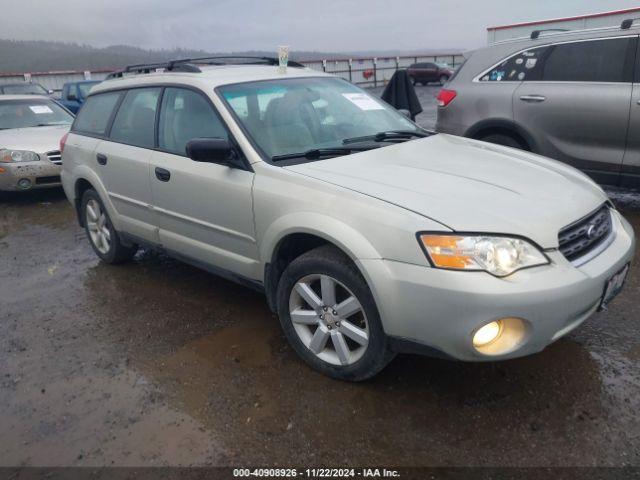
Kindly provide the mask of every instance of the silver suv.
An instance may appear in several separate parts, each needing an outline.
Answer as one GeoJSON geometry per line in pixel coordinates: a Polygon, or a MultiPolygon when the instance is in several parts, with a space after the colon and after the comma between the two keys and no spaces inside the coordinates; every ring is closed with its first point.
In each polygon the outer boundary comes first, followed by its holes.
{"type": "Polygon", "coordinates": [[[523,149],[559,160],[582,170],[603,184],[640,188],[640,90],[637,85],[640,78],[640,67],[637,60],[638,32],[631,21],[625,21],[622,26],[570,32],[533,32],[530,38],[499,43],[471,54],[439,96],[437,131],[463,136],[523,149]]]}
{"type": "Polygon", "coordinates": [[[129,261],[143,244],[264,292],[294,350],[311,366],[337,379],[362,380],[381,370],[396,352],[421,352],[470,361],[498,360],[537,352],[578,326],[596,310],[604,308],[621,289],[633,254],[635,240],[631,227],[611,205],[601,189],[575,169],[531,154],[468,139],[425,132],[385,103],[342,79],[294,66],[283,72],[266,60],[255,60],[259,65],[217,65],[221,59],[203,59],[196,62],[169,62],[160,73],[157,65],[130,68],[93,88],[63,144],[63,186],[96,253],[106,263],[129,261]]]}

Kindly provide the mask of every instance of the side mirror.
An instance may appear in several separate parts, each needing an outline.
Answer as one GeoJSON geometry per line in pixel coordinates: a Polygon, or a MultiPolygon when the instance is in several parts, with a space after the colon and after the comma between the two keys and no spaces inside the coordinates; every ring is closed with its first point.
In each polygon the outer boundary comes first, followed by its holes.
{"type": "Polygon", "coordinates": [[[241,162],[237,157],[236,151],[232,145],[228,140],[220,138],[196,138],[189,141],[186,146],[186,153],[188,157],[197,162],[205,162],[219,164],[237,168],[241,166],[241,162]]]}
{"type": "Polygon", "coordinates": [[[77,101],[78,99],[76,95],[74,94],[68,94],[67,96],[67,100],[72,101],[77,101]]]}
{"type": "Polygon", "coordinates": [[[48,89],[47,92],[48,95],[53,95],[55,93],[53,89],[48,89]]]}

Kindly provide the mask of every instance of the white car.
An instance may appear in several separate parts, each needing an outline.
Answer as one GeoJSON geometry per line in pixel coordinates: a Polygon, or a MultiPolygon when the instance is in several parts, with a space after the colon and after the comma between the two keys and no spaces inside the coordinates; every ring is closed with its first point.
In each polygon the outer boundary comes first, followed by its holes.
{"type": "Polygon", "coordinates": [[[379,372],[397,352],[420,352],[469,361],[501,360],[539,352],[608,304],[621,289],[634,252],[635,238],[631,227],[598,186],[576,169],[529,153],[472,140],[426,132],[380,100],[344,80],[307,69],[290,67],[283,73],[272,60],[258,58],[255,65],[220,65],[224,60],[213,58],[128,68],[93,88],[63,145],[63,185],[96,254],[108,264],[129,260],[141,244],[162,250],[175,257],[264,291],[295,351],[314,368],[337,379],[363,380],[379,372]]]}
{"type": "Polygon", "coordinates": [[[72,114],[58,104],[47,97],[32,95],[0,95],[0,191],[14,191],[61,186],[60,175],[62,162],[59,147],[60,140],[68,131],[74,118],[72,114]]]}

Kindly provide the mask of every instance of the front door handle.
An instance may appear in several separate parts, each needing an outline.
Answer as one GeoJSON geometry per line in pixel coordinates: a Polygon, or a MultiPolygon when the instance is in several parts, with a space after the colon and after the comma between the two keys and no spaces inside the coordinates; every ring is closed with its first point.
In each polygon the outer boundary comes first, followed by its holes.
{"type": "Polygon", "coordinates": [[[171,172],[165,169],[156,166],[155,170],[155,174],[157,179],[163,182],[167,182],[169,181],[171,176],[171,172]]]}
{"type": "Polygon", "coordinates": [[[107,156],[103,154],[99,153],[96,156],[97,163],[101,165],[106,165],[107,161],[107,156]]]}
{"type": "Polygon", "coordinates": [[[531,103],[538,103],[546,101],[546,97],[541,95],[524,95],[520,97],[520,100],[531,103]]]}

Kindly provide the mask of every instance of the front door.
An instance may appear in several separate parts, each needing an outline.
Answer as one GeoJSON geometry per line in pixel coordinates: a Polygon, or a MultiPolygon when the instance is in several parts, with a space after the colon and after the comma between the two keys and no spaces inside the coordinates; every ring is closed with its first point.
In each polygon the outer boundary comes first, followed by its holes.
{"type": "Polygon", "coordinates": [[[252,198],[253,172],[211,163],[196,162],[186,157],[186,145],[189,140],[202,137],[229,138],[228,131],[208,99],[200,93],[190,89],[169,87],[164,90],[158,128],[158,150],[152,154],[150,175],[154,208],[158,219],[160,243],[168,250],[208,265],[224,269],[248,278],[261,279],[262,275],[259,271],[258,256],[254,227],[252,198]]]}

